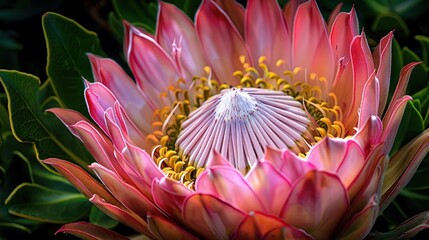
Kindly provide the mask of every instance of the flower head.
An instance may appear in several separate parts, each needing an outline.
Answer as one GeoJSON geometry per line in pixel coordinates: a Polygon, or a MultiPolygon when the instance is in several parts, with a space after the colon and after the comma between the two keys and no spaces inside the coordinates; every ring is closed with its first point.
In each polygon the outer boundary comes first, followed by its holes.
{"type": "MultiPolygon", "coordinates": [[[[398,193],[415,168],[427,152],[428,132],[424,132],[394,156],[389,155],[406,104],[411,98],[404,95],[406,83],[415,63],[407,65],[402,71],[398,87],[388,102],[388,92],[390,79],[392,32],[384,37],[374,51],[370,50],[364,33],[359,31],[355,10],[348,12],[333,11],[327,24],[313,0],[301,4],[291,0],[282,10],[276,1],[249,0],[245,9],[234,1],[204,0],[199,7],[194,23],[172,4],[160,2],[156,33],[152,35],[126,22],[124,51],[134,78],[129,77],[114,60],[88,54],[96,83],[86,82],[85,96],[89,112],[95,124],[73,110],[51,109],[87,147],[97,162],[90,165],[100,182],[75,165],[59,159],[48,159],[44,162],[52,165],[66,177],[102,211],[150,238],[217,239],[260,239],[269,237],[291,239],[328,239],[332,238],[361,239],[369,233],[377,216],[398,193]]],[[[60,230],[82,236],[97,236],[108,231],[85,223],[67,224],[60,230]]]]}

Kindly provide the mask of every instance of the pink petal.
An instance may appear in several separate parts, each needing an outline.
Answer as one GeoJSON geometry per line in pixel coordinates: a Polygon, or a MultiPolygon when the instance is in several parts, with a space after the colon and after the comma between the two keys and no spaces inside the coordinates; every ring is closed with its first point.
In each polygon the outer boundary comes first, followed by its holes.
{"type": "Polygon", "coordinates": [[[121,205],[106,189],[87,172],[82,169],[76,165],[68,161],[52,158],[48,158],[50,159],[43,160],[43,163],[48,164],[52,166],[63,176],[70,182],[83,194],[88,198],[92,197],[95,193],[106,201],[116,205],[121,205]]]}
{"type": "Polygon", "coordinates": [[[303,1],[297,0],[289,0],[284,7],[283,11],[285,18],[285,24],[286,22],[287,29],[291,30],[293,29],[295,17],[298,7],[303,1]]]}
{"type": "Polygon", "coordinates": [[[247,182],[249,183],[267,211],[267,212],[275,215],[279,215],[282,207],[286,200],[291,189],[291,185],[287,179],[269,162],[259,162],[247,173],[246,178],[247,182]]]}
{"type": "Polygon", "coordinates": [[[268,215],[264,213],[254,212],[250,212],[242,222],[234,234],[232,238],[237,240],[246,239],[253,239],[257,240],[262,239],[290,239],[288,240],[297,239],[314,239],[303,231],[296,228],[286,223],[280,219],[272,215],[268,215]]]}
{"type": "Polygon", "coordinates": [[[227,0],[213,0],[225,13],[231,20],[235,27],[238,31],[240,35],[244,37],[244,27],[245,23],[244,22],[244,18],[245,10],[243,6],[235,1],[227,0]]]}
{"type": "Polygon", "coordinates": [[[307,173],[307,172],[316,168],[313,164],[299,157],[294,153],[287,149],[282,151],[276,150],[271,148],[267,148],[264,159],[262,160],[272,163],[283,175],[287,179],[292,183],[293,183],[307,173]]]}
{"type": "Polygon", "coordinates": [[[186,198],[194,192],[188,188],[181,183],[165,177],[161,179],[154,179],[152,186],[152,194],[154,198],[155,203],[163,210],[170,215],[177,219],[182,219],[182,207],[186,198]]]}
{"type": "Polygon", "coordinates": [[[231,21],[219,7],[213,2],[208,0],[204,0],[201,5],[196,15],[196,29],[203,47],[207,61],[216,75],[219,82],[234,85],[239,84],[238,79],[232,75],[235,71],[243,69],[243,65],[240,61],[240,56],[244,56],[251,63],[251,59],[249,58],[248,51],[243,39],[237,30],[233,25],[231,21]]]}
{"type": "Polygon", "coordinates": [[[425,131],[411,141],[406,145],[396,152],[391,158],[387,169],[382,192],[383,194],[380,206],[382,210],[397,196],[402,189],[411,179],[421,162],[427,154],[429,150],[429,131],[427,128],[425,131]]]}
{"type": "Polygon", "coordinates": [[[92,83],[87,82],[87,86],[85,90],[85,97],[90,116],[103,130],[106,134],[108,132],[107,129],[104,117],[105,113],[109,108],[113,108],[114,104],[117,100],[113,94],[107,87],[102,84],[98,82],[92,83]]]}
{"type": "Polygon", "coordinates": [[[245,215],[243,212],[235,208],[231,205],[221,200],[214,196],[202,194],[198,193],[191,196],[185,201],[183,211],[183,217],[188,225],[196,232],[201,235],[203,239],[229,239],[240,222],[244,219],[245,215]]]}
{"type": "Polygon", "coordinates": [[[379,44],[376,48],[374,52],[374,63],[377,68],[377,77],[380,83],[380,106],[378,114],[380,117],[384,110],[386,104],[390,85],[391,71],[391,59],[393,32],[391,32],[381,39],[379,44]]]}
{"type": "Polygon", "coordinates": [[[385,152],[387,155],[390,151],[393,145],[397,132],[400,123],[408,101],[412,98],[408,96],[405,96],[400,99],[393,102],[386,113],[383,118],[383,124],[384,128],[382,137],[381,141],[385,142],[385,152]]]}
{"type": "MultiPolygon", "coordinates": [[[[131,141],[134,144],[142,148],[149,149],[150,149],[150,147],[146,140],[146,135],[150,132],[142,132],[136,124],[136,122],[132,120],[126,112],[125,110],[119,102],[116,102],[114,106],[114,112],[122,132],[127,134],[127,140],[131,141]]],[[[142,117],[138,122],[145,121],[142,117]]]]}
{"type": "Polygon", "coordinates": [[[86,222],[74,222],[63,225],[59,230],[57,230],[55,234],[61,233],[65,233],[70,234],[77,237],[81,239],[92,240],[114,239],[119,240],[128,240],[128,238],[117,233],[109,229],[104,228],[97,225],[86,222]]]}
{"type": "Polygon", "coordinates": [[[378,80],[379,79],[375,77],[375,71],[370,77],[370,78],[366,83],[363,90],[363,94],[360,109],[359,115],[358,128],[362,127],[362,123],[363,124],[372,116],[377,116],[378,114],[380,101],[380,84],[378,80]]]}
{"type": "Polygon", "coordinates": [[[81,113],[71,109],[56,108],[52,108],[47,110],[48,112],[52,112],[58,118],[62,121],[62,122],[69,130],[73,135],[77,136],[77,134],[74,130],[70,128],[70,126],[76,123],[81,121],[90,122],[86,117],[81,114],[81,113]]]}
{"type": "Polygon", "coordinates": [[[332,48],[337,61],[343,57],[345,62],[350,62],[350,47],[354,37],[358,34],[358,20],[354,8],[353,8],[349,13],[341,12],[336,16],[334,22],[333,20],[332,27],[330,33],[330,40],[332,48]]]}
{"type": "Polygon", "coordinates": [[[246,19],[245,24],[246,22],[246,41],[249,47],[252,57],[254,63],[258,62],[260,56],[264,56],[268,58],[266,63],[271,70],[276,69],[276,60],[285,60],[286,66],[282,66],[282,69],[290,68],[292,67],[290,50],[291,46],[291,38],[285,23],[284,16],[276,0],[270,0],[266,1],[258,0],[251,0],[247,2],[246,19]]]}
{"type": "Polygon", "coordinates": [[[161,213],[159,209],[147,198],[134,187],[127,183],[116,174],[112,171],[96,163],[92,163],[90,167],[96,173],[98,177],[103,183],[109,191],[113,195],[127,208],[135,213],[144,219],[146,219],[147,211],[151,211],[157,214],[161,213]]]}
{"type": "Polygon", "coordinates": [[[159,107],[160,92],[166,92],[169,86],[177,86],[177,81],[180,77],[177,67],[170,57],[154,39],[140,31],[139,29],[127,23],[124,24],[125,30],[128,35],[128,42],[125,43],[127,60],[136,80],[137,83],[141,90],[152,100],[158,109],[159,107]]]}
{"type": "Polygon", "coordinates": [[[374,195],[364,208],[360,212],[356,213],[353,217],[342,229],[339,234],[338,239],[364,239],[368,234],[371,230],[377,217],[378,213],[378,199],[376,195],[374,195]]]}
{"type": "Polygon", "coordinates": [[[374,72],[374,66],[372,60],[371,52],[368,45],[366,38],[363,32],[361,35],[355,37],[352,42],[350,52],[351,63],[353,74],[351,79],[348,75],[344,75],[344,80],[339,80],[342,81],[338,85],[335,92],[338,96],[340,104],[340,106],[344,104],[344,119],[347,119],[345,123],[346,129],[350,129],[356,126],[358,119],[358,109],[361,104],[363,88],[373,72],[374,72]],[[341,92],[348,88],[352,88],[351,94],[352,96],[350,100],[347,96],[345,100],[344,100],[339,97],[345,94],[341,92]]]}
{"type": "Polygon", "coordinates": [[[135,83],[116,62],[111,59],[98,57],[92,54],[88,54],[89,59],[92,67],[94,77],[96,81],[100,82],[112,91],[112,92],[126,110],[127,113],[130,117],[138,126],[142,131],[148,132],[152,130],[150,123],[151,120],[149,116],[152,111],[156,108],[152,102],[141,92],[136,87],[135,83]]]}
{"type": "MultiPolygon", "coordinates": [[[[412,71],[416,65],[421,64],[418,62],[413,62],[408,64],[401,69],[399,80],[394,93],[390,101],[392,103],[398,100],[405,95],[410,76],[411,76],[412,71]]],[[[389,107],[390,108],[393,104],[390,104],[389,107]]]]}
{"type": "Polygon", "coordinates": [[[145,235],[149,237],[154,237],[149,230],[146,222],[139,216],[132,212],[120,207],[111,204],[106,202],[96,194],[90,199],[92,203],[109,216],[118,221],[145,235]]]}
{"type": "Polygon", "coordinates": [[[182,226],[176,224],[176,223],[169,220],[161,216],[149,214],[148,219],[148,225],[149,229],[156,238],[157,239],[163,239],[168,240],[172,239],[179,240],[197,240],[198,238],[185,230],[182,226]]]}
{"type": "Polygon", "coordinates": [[[175,6],[175,5],[159,1],[158,26],[157,24],[156,41],[164,48],[166,52],[171,53],[173,59],[187,82],[191,83],[193,76],[205,76],[206,74],[203,69],[207,65],[204,58],[203,51],[193,24],[190,18],[175,6]]]}
{"type": "Polygon", "coordinates": [[[216,151],[214,150],[213,149],[213,154],[210,156],[212,156],[207,162],[205,167],[207,168],[211,168],[217,166],[222,166],[229,167],[233,168],[232,164],[226,159],[216,151]]]}
{"type": "Polygon", "coordinates": [[[329,40],[325,22],[315,1],[311,0],[300,5],[297,10],[294,23],[292,47],[293,63],[295,67],[301,67],[305,69],[310,73],[315,73],[320,77],[326,78],[328,82],[328,89],[330,89],[332,85],[332,79],[334,78],[334,74],[336,70],[336,66],[333,54],[329,40]]]}
{"type": "Polygon", "coordinates": [[[293,188],[285,205],[282,212],[282,218],[288,223],[298,228],[303,229],[316,239],[328,239],[335,236],[331,235],[342,219],[348,209],[349,201],[347,193],[339,178],[336,176],[326,172],[310,171],[300,180],[296,184],[293,188]]]}
{"type": "Polygon", "coordinates": [[[383,125],[379,117],[375,116],[370,116],[366,121],[363,126],[361,126],[357,133],[353,136],[353,139],[357,141],[365,152],[367,152],[372,149],[375,145],[379,143],[381,138],[383,125]]]}
{"type": "Polygon", "coordinates": [[[228,167],[218,166],[219,167],[207,169],[197,178],[195,187],[197,192],[207,194],[211,194],[225,201],[238,208],[243,209],[243,211],[248,211],[263,210],[263,206],[259,200],[258,196],[240,172],[234,169],[228,167]]]}

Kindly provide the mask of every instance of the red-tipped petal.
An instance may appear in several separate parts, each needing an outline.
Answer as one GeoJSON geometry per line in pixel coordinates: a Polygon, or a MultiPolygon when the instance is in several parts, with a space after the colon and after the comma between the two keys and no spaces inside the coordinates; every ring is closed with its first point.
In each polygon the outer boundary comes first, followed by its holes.
{"type": "Polygon", "coordinates": [[[264,209],[263,206],[259,200],[257,195],[241,173],[235,169],[228,167],[219,166],[219,167],[208,169],[199,176],[196,182],[196,191],[202,193],[215,195],[222,200],[227,202],[238,208],[242,209],[245,211],[260,211],[264,209]]]}
{"type": "Polygon", "coordinates": [[[332,234],[344,216],[348,209],[349,201],[346,190],[338,177],[330,173],[314,171],[310,171],[300,180],[296,184],[293,188],[285,205],[282,212],[282,218],[288,223],[298,228],[303,229],[316,239],[327,239],[334,237],[332,234]]]}
{"type": "Polygon", "coordinates": [[[201,5],[196,15],[196,28],[204,50],[207,61],[209,63],[217,77],[219,82],[234,85],[239,84],[237,78],[233,76],[234,72],[243,68],[243,65],[240,61],[240,56],[245,56],[248,61],[250,61],[247,48],[243,39],[233,25],[229,18],[225,14],[216,4],[209,0],[204,0],[201,5]]]}
{"type": "Polygon", "coordinates": [[[240,222],[244,219],[245,215],[243,212],[235,208],[226,202],[223,201],[212,195],[196,194],[188,198],[184,204],[183,213],[183,217],[188,225],[195,231],[199,233],[205,239],[229,239],[240,222]]]}
{"type": "Polygon", "coordinates": [[[81,113],[74,110],[69,109],[57,108],[52,108],[47,110],[48,112],[52,112],[58,118],[62,121],[64,125],[68,128],[70,132],[76,136],[77,136],[77,134],[70,126],[77,123],[81,121],[87,122],[91,122],[84,116],[81,113]]]}
{"type": "Polygon", "coordinates": [[[148,226],[150,231],[155,235],[156,239],[168,240],[172,239],[179,240],[195,240],[200,239],[185,230],[182,226],[177,225],[176,223],[169,220],[161,216],[149,214],[148,219],[148,226]]]}
{"type": "Polygon", "coordinates": [[[57,230],[55,234],[61,233],[65,233],[70,234],[77,237],[81,239],[90,240],[102,240],[109,239],[124,240],[128,240],[128,238],[117,233],[109,229],[104,228],[97,225],[86,222],[75,222],[73,223],[65,224],[58,230],[57,230]]]}
{"type": "MultiPolygon", "coordinates": [[[[416,65],[421,64],[418,62],[413,62],[408,64],[401,69],[399,80],[394,93],[391,99],[391,103],[392,103],[398,100],[404,96],[405,95],[410,76],[411,76],[412,71],[416,65]]],[[[390,104],[389,106],[389,110],[390,108],[393,104],[390,104]]]]}
{"type": "Polygon", "coordinates": [[[249,47],[252,57],[254,63],[258,62],[259,57],[263,56],[267,57],[266,63],[270,69],[276,69],[276,61],[280,59],[285,61],[286,67],[282,65],[282,69],[291,68],[291,55],[290,51],[291,45],[291,38],[287,29],[282,11],[276,0],[263,1],[261,0],[252,0],[247,2],[246,19],[246,41],[249,47]]]}

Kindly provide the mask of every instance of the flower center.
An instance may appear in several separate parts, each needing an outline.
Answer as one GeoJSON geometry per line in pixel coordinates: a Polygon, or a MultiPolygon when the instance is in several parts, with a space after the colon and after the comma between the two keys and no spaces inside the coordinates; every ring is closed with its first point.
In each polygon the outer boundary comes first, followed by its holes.
{"type": "MultiPolygon", "coordinates": [[[[345,137],[345,130],[343,125],[341,108],[336,104],[335,95],[326,91],[326,80],[314,74],[307,74],[300,68],[284,72],[281,76],[269,70],[262,56],[259,63],[260,70],[250,66],[242,59],[244,70],[233,73],[240,79],[240,84],[234,87],[221,84],[209,78],[199,77],[194,78],[192,86],[188,89],[172,88],[162,96],[174,96],[175,100],[171,106],[155,111],[154,132],[148,136],[154,146],[153,157],[160,168],[171,178],[178,180],[191,188],[215,150],[229,160],[232,165],[244,174],[253,165],[262,158],[267,147],[282,149],[289,149],[304,157],[312,145],[324,137],[345,137]]],[[[278,61],[279,67],[283,62],[278,61]]]]}

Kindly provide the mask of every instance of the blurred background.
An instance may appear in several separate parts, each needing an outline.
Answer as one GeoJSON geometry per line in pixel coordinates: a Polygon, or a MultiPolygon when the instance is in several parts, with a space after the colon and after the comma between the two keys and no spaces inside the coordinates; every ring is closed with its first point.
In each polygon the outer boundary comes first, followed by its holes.
{"type": "MultiPolygon", "coordinates": [[[[31,143],[22,143],[13,135],[7,109],[7,101],[4,91],[0,86],[0,239],[76,239],[65,234],[53,235],[66,222],[82,220],[95,222],[132,236],[133,231],[122,226],[96,210],[64,179],[40,164],[37,153],[31,143]],[[43,206],[54,206],[43,213],[36,207],[39,203],[43,206]],[[68,201],[71,196],[75,197],[73,201],[68,201]],[[38,203],[33,205],[25,203],[38,203]]],[[[48,62],[62,60],[49,58],[48,52],[53,49],[46,46],[46,30],[43,26],[42,19],[48,12],[55,13],[74,21],[83,28],[96,34],[102,54],[114,59],[126,68],[123,53],[121,20],[124,19],[145,29],[150,32],[154,31],[156,25],[157,1],[125,0],[0,0],[0,69],[18,70],[36,76],[43,85],[48,79],[47,68],[48,62]]],[[[411,106],[407,110],[411,120],[416,117],[424,119],[422,123],[418,123],[420,128],[404,128],[399,140],[395,143],[396,149],[404,142],[417,134],[420,129],[428,128],[428,107],[427,96],[429,92],[428,78],[429,26],[429,0],[357,0],[355,1],[343,1],[342,10],[347,12],[354,6],[358,15],[360,26],[365,32],[372,48],[390,31],[394,29],[395,43],[394,41],[392,78],[394,82],[398,77],[400,68],[407,63],[413,61],[423,61],[413,73],[407,93],[421,99],[419,107],[411,106]]],[[[376,222],[375,231],[387,231],[411,216],[429,209],[429,161],[427,156],[413,180],[376,222]]],[[[170,0],[192,18],[200,4],[200,0],[170,0]]],[[[317,2],[326,20],[330,12],[342,1],[332,0],[319,0],[317,2]]],[[[47,86],[41,90],[41,98],[48,99],[53,94],[47,86]]],[[[50,27],[49,34],[57,34],[61,40],[63,28],[56,31],[55,27],[50,27]]],[[[427,239],[429,234],[425,229],[415,239],[427,239]]],[[[288,0],[279,0],[283,6],[288,0]]],[[[410,119],[405,125],[413,125],[410,119]]],[[[246,0],[238,1],[245,6],[246,0]]]]}

